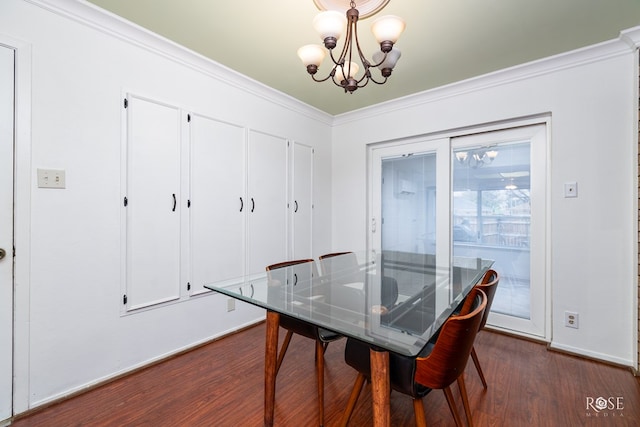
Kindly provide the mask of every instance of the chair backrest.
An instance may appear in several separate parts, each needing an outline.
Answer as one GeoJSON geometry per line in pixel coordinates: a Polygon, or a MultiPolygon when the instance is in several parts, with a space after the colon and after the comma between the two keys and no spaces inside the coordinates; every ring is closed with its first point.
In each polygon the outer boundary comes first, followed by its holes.
{"type": "Polygon", "coordinates": [[[286,261],[270,265],[266,267],[266,270],[269,271],[275,270],[277,269],[289,267],[295,265],[306,263],[312,263],[315,261],[312,259],[300,259],[298,260],[294,260],[286,261]]]}
{"type": "Polygon", "coordinates": [[[473,302],[472,311],[465,315],[459,315],[450,317],[443,326],[431,353],[425,357],[420,357],[416,359],[415,381],[423,386],[434,389],[441,389],[447,387],[463,373],[473,346],[474,341],[477,334],[482,317],[487,306],[487,297],[478,287],[474,287],[469,295],[473,302]]]}
{"type": "Polygon", "coordinates": [[[320,265],[324,276],[331,277],[334,283],[347,283],[364,280],[360,271],[356,254],[352,252],[336,252],[319,256],[320,265]]]}
{"type": "Polygon", "coordinates": [[[481,282],[476,286],[484,292],[487,297],[487,306],[480,325],[480,329],[484,328],[488,318],[493,300],[495,295],[500,278],[498,272],[490,268],[485,274],[481,282]]]}
{"type": "Polygon", "coordinates": [[[281,282],[281,284],[286,284],[287,280],[308,281],[309,284],[313,283],[319,276],[316,264],[313,259],[300,259],[298,260],[294,260],[286,261],[270,265],[266,267],[267,275],[269,282],[281,282]]]}
{"type": "MultiPolygon", "coordinates": [[[[481,322],[480,329],[484,327],[487,321],[500,278],[498,272],[492,269],[488,269],[485,273],[479,283],[474,286],[484,291],[487,297],[487,306],[481,322]]],[[[460,311],[461,316],[462,315],[468,314],[471,310],[472,301],[467,297],[460,311]]]]}

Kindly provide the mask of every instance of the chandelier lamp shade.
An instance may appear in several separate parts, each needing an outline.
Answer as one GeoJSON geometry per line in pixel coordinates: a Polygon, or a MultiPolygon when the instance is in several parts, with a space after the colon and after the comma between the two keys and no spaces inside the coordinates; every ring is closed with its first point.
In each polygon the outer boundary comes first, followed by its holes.
{"type": "Polygon", "coordinates": [[[384,84],[387,80],[401,55],[400,50],[392,48],[405,28],[405,22],[399,17],[391,15],[380,17],[373,22],[371,27],[373,34],[380,46],[380,50],[374,53],[370,62],[363,53],[358,40],[357,25],[359,17],[359,12],[354,1],[350,1],[350,9],[346,10],[346,15],[336,10],[328,10],[320,13],[313,19],[313,25],[323,41],[324,46],[313,44],[302,46],[297,52],[304,65],[314,81],[321,82],[331,79],[334,84],[343,88],[345,92],[353,93],[357,89],[365,86],[371,81],[377,84],[384,84]],[[326,55],[327,50],[333,64],[329,75],[320,79],[315,76],[326,55]],[[345,41],[338,57],[334,53],[338,42],[346,30],[345,41]],[[376,80],[372,74],[371,68],[379,68],[382,79],[376,80]],[[363,74],[357,74],[362,68],[363,74]]]}

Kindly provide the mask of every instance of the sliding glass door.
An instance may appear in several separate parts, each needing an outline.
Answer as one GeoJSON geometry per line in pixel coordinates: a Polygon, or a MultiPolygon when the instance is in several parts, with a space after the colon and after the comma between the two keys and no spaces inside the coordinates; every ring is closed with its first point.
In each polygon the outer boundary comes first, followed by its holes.
{"type": "MultiPolygon", "coordinates": [[[[382,145],[370,148],[370,248],[387,256],[400,257],[415,254],[440,269],[448,268],[453,257],[492,259],[501,279],[488,322],[497,327],[526,335],[546,338],[546,267],[545,263],[546,227],[546,125],[539,124],[480,133],[399,144],[382,145]]],[[[410,287],[407,277],[395,277],[403,287],[410,287]]]]}

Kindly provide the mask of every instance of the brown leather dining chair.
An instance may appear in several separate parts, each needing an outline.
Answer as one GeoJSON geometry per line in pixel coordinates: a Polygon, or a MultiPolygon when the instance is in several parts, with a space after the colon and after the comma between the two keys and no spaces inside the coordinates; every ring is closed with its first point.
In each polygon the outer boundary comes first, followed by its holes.
{"type": "MultiPolygon", "coordinates": [[[[453,315],[445,322],[435,343],[428,343],[417,357],[410,357],[391,352],[389,356],[389,366],[391,389],[412,397],[417,427],[426,426],[425,412],[422,398],[433,389],[442,389],[457,426],[462,425],[450,387],[453,382],[457,382],[461,394],[468,423],[472,427],[472,419],[463,374],[467,363],[487,305],[487,297],[481,289],[474,287],[467,298],[470,311],[464,314],[453,315]]],[[[345,361],[359,372],[342,419],[341,425],[346,427],[365,381],[370,375],[369,346],[359,341],[348,339],[345,351],[345,361]]]]}
{"type": "MultiPolygon", "coordinates": [[[[487,307],[484,313],[479,329],[480,332],[486,324],[491,308],[500,278],[498,272],[492,269],[488,269],[485,273],[480,281],[474,287],[481,289],[487,296],[487,307]]],[[[471,357],[475,367],[479,375],[484,388],[487,389],[487,384],[474,346],[471,351],[471,357]]],[[[469,313],[471,301],[467,298],[461,305],[460,312],[463,313],[469,313]]],[[[434,342],[437,340],[439,331],[430,341],[434,342]]]]}
{"type": "MultiPolygon", "coordinates": [[[[483,329],[486,324],[491,307],[497,288],[500,278],[498,272],[490,268],[484,275],[482,280],[475,287],[480,289],[487,295],[487,307],[483,316],[479,327],[479,331],[483,329]]],[[[474,346],[471,351],[471,357],[485,389],[488,387],[482,370],[474,346]]]]}
{"type": "MultiPolygon", "coordinates": [[[[319,420],[320,426],[324,425],[324,354],[329,342],[342,338],[342,336],[331,331],[323,329],[296,318],[284,315],[281,315],[279,325],[287,331],[284,341],[277,357],[276,368],[276,377],[280,368],[290,342],[294,333],[311,339],[315,341],[315,354],[316,370],[318,390],[318,402],[319,420]]],[[[317,268],[314,259],[302,259],[283,262],[267,266],[266,268],[269,281],[287,281],[285,277],[278,275],[278,270],[285,274],[290,271],[286,267],[292,268],[294,276],[293,280],[309,280],[314,284],[319,277],[317,268]]]]}

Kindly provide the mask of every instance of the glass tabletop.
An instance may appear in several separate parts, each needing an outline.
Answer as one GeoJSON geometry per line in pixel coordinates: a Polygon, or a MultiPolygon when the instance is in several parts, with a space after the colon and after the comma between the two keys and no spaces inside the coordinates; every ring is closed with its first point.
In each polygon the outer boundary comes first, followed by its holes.
{"type": "Polygon", "coordinates": [[[434,255],[386,251],[382,253],[359,253],[349,252],[323,258],[317,261],[307,260],[291,265],[284,263],[272,267],[263,274],[242,277],[205,285],[209,289],[283,315],[290,316],[386,350],[410,356],[416,355],[452,313],[471,289],[494,262],[486,259],[455,257],[450,264],[442,266],[437,263],[434,255]]]}

